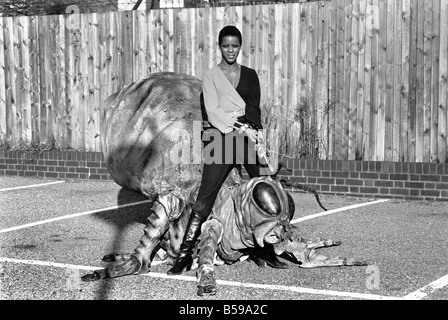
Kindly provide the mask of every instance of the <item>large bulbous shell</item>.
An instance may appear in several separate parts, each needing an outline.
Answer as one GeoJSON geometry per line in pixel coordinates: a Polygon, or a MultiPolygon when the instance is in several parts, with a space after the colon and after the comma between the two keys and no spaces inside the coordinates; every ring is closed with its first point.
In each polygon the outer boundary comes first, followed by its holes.
{"type": "Polygon", "coordinates": [[[141,192],[150,197],[165,194],[169,192],[182,193],[190,191],[200,182],[201,156],[202,143],[201,138],[201,97],[202,88],[201,81],[193,76],[164,72],[150,75],[146,78],[136,82],[112,95],[106,100],[103,120],[100,133],[102,149],[107,167],[115,182],[127,189],[141,192]]]}

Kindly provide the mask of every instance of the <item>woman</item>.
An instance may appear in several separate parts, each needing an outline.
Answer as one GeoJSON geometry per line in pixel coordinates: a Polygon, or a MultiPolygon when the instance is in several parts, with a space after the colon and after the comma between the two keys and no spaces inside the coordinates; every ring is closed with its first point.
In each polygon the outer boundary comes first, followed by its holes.
{"type": "MultiPolygon", "coordinates": [[[[172,268],[167,272],[171,275],[178,274],[191,266],[193,249],[200,234],[202,224],[209,216],[219,191],[225,180],[233,168],[242,163],[251,178],[259,176],[259,168],[254,149],[257,138],[257,129],[262,129],[260,106],[260,88],[258,76],[254,70],[237,63],[237,59],[241,49],[242,39],[240,31],[235,26],[226,26],[220,32],[218,37],[222,60],[218,65],[203,73],[203,97],[206,114],[204,116],[210,125],[203,136],[205,142],[204,151],[211,142],[205,136],[210,135],[214,137],[215,147],[212,153],[205,155],[201,184],[196,201],[193,206],[191,214],[181,246],[179,255],[172,268]],[[222,142],[217,144],[222,148],[216,148],[216,143],[220,138],[222,142]]],[[[262,267],[265,263],[275,268],[287,268],[286,264],[279,261],[273,251],[272,246],[267,246],[266,249],[256,248],[252,257],[258,265],[262,267]]]]}

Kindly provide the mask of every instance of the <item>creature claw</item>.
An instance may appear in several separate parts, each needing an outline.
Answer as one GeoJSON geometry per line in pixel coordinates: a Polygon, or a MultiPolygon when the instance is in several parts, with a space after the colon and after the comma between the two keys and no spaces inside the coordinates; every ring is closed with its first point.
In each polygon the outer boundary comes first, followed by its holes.
{"type": "Polygon", "coordinates": [[[108,274],[106,270],[105,269],[102,269],[94,271],[94,273],[85,275],[81,277],[81,280],[85,282],[89,282],[96,281],[103,279],[108,278],[108,274]]]}
{"type": "Polygon", "coordinates": [[[366,261],[355,261],[353,265],[354,266],[367,266],[370,264],[366,261]]]}
{"type": "Polygon", "coordinates": [[[129,275],[137,274],[140,270],[142,267],[142,263],[136,256],[132,255],[131,256],[128,260],[117,262],[108,267],[107,271],[110,277],[113,278],[122,276],[129,275]]]}
{"type": "Polygon", "coordinates": [[[216,286],[212,285],[209,285],[205,286],[198,286],[198,290],[197,293],[199,296],[203,296],[206,293],[210,295],[216,295],[217,291],[216,286]]]}
{"type": "Polygon", "coordinates": [[[107,262],[114,262],[116,261],[115,254],[113,253],[111,254],[110,254],[103,256],[102,261],[107,262]]]}
{"type": "Polygon", "coordinates": [[[201,274],[200,272],[197,295],[202,296],[206,293],[210,295],[215,295],[217,291],[216,284],[216,280],[215,273],[212,271],[208,271],[204,270],[201,274]]]}

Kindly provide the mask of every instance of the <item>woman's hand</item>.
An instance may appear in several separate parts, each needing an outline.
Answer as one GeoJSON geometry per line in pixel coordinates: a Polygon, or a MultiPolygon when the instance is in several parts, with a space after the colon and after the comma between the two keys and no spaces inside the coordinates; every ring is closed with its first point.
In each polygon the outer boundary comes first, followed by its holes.
{"type": "Polygon", "coordinates": [[[253,129],[250,128],[245,131],[246,134],[252,142],[257,143],[258,138],[257,137],[257,131],[253,129]]]}
{"type": "Polygon", "coordinates": [[[252,142],[257,143],[258,138],[257,135],[257,131],[249,127],[249,125],[245,124],[244,125],[240,125],[242,126],[238,129],[239,134],[246,134],[252,142]]]}

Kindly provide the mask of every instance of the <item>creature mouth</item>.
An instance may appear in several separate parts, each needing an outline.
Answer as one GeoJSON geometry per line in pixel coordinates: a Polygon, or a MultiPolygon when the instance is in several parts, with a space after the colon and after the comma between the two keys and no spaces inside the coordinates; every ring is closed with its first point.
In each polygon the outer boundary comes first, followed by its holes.
{"type": "Polygon", "coordinates": [[[281,240],[280,239],[273,231],[265,235],[264,240],[266,243],[273,244],[277,243],[281,240]]]}
{"type": "Polygon", "coordinates": [[[284,237],[285,232],[283,226],[279,225],[277,221],[271,221],[273,222],[268,222],[261,225],[255,228],[254,232],[254,236],[257,243],[260,247],[264,247],[264,243],[275,244],[281,242],[284,237]]]}

